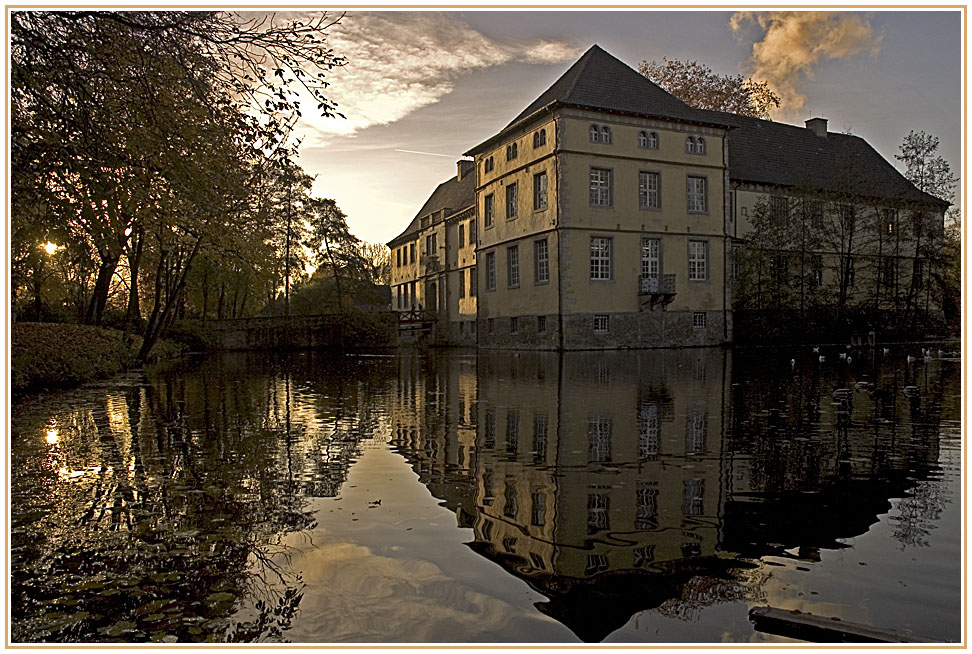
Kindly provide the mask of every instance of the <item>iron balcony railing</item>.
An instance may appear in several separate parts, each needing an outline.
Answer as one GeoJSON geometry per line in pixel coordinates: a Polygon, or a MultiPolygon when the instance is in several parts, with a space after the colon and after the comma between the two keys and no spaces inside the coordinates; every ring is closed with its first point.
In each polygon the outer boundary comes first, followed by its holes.
{"type": "Polygon", "coordinates": [[[641,276],[639,290],[640,294],[657,294],[674,295],[676,292],[676,274],[665,274],[660,276],[656,275],[646,276],[641,276]]]}

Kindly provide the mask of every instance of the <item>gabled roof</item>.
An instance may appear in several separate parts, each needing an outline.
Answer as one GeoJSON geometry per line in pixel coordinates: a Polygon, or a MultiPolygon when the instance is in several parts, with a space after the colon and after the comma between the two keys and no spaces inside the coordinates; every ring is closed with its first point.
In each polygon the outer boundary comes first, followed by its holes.
{"type": "Polygon", "coordinates": [[[454,177],[440,184],[423,205],[404,231],[389,242],[389,247],[394,247],[399,242],[421,231],[421,219],[428,215],[444,209],[449,209],[449,215],[453,215],[471,207],[475,204],[475,171],[465,174],[461,180],[454,177]]]}
{"type": "Polygon", "coordinates": [[[469,151],[467,155],[477,152],[483,147],[496,140],[541,109],[557,105],[576,107],[608,112],[659,118],[687,123],[725,126],[725,122],[712,112],[703,112],[689,106],[595,44],[587,51],[550,87],[509,123],[501,132],[469,151]]]}
{"type": "Polygon", "coordinates": [[[817,136],[812,130],[802,127],[723,112],[705,111],[715,119],[731,124],[735,128],[728,132],[729,176],[732,181],[857,195],[875,198],[930,203],[947,207],[946,202],[919,190],[862,138],[846,134],[828,132],[826,137],[817,136]]]}

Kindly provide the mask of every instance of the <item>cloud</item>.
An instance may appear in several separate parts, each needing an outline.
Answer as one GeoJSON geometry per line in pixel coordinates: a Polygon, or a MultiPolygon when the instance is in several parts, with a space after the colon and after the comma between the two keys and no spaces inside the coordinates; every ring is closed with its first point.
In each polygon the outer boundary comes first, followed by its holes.
{"type": "Polygon", "coordinates": [[[806,96],[797,89],[802,78],[813,79],[813,67],[822,59],[839,59],[852,56],[868,51],[874,56],[878,52],[883,36],[875,32],[867,18],[859,14],[840,12],[803,12],[789,11],[755,12],[736,12],[730,19],[730,28],[739,35],[747,23],[755,23],[763,32],[762,39],[755,43],[749,63],[754,79],[767,81],[773,90],[781,96],[781,111],[792,115],[805,105],[806,96]]]}
{"type": "Polygon", "coordinates": [[[578,48],[563,42],[541,40],[513,45],[499,43],[472,28],[457,15],[445,12],[349,12],[339,23],[328,30],[328,41],[335,53],[348,58],[348,66],[329,72],[330,90],[329,97],[338,104],[338,110],[347,118],[306,121],[320,135],[351,135],[367,127],[392,123],[421,108],[436,102],[452,90],[456,79],[472,71],[519,61],[538,64],[550,64],[571,60],[580,54],[578,48]]]}

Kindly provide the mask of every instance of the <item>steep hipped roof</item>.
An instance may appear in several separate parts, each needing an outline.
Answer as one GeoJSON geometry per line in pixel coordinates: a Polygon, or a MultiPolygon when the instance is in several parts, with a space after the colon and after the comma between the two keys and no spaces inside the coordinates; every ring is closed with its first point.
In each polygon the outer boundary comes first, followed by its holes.
{"type": "Polygon", "coordinates": [[[818,190],[887,199],[929,203],[946,206],[944,201],[921,192],[862,138],[851,135],[827,132],[826,137],[817,136],[812,130],[803,127],[727,113],[706,111],[714,117],[735,127],[728,134],[729,174],[731,181],[818,190]]]}
{"type": "Polygon", "coordinates": [[[454,177],[440,184],[423,205],[404,231],[389,242],[389,247],[394,247],[399,241],[404,240],[420,231],[422,218],[443,209],[449,209],[449,215],[453,215],[474,205],[475,201],[475,174],[471,172],[464,175],[461,180],[454,177]]]}
{"type": "Polygon", "coordinates": [[[467,154],[478,152],[481,148],[503,136],[506,132],[539,110],[556,105],[576,107],[616,113],[663,118],[676,121],[721,126],[725,126],[725,122],[711,112],[703,112],[689,106],[595,44],[583,55],[549,88],[525,109],[498,134],[472,149],[467,154]]]}

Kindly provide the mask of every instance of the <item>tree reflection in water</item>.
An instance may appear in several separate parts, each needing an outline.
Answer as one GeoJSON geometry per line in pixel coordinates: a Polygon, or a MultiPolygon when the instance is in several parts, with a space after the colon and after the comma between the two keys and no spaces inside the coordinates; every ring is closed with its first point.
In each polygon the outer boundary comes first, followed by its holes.
{"type": "Polygon", "coordinates": [[[306,506],[309,496],[335,496],[357,451],[357,441],[374,427],[375,413],[359,404],[367,389],[367,379],[347,386],[341,377],[312,394],[299,387],[301,368],[264,375],[244,375],[245,360],[227,357],[216,370],[177,366],[144,379],[132,376],[106,393],[95,388],[28,400],[17,406],[13,423],[12,500],[12,640],[17,641],[281,641],[304,595],[301,577],[279,567],[285,534],[313,528],[317,522],[306,506]],[[46,436],[50,424],[58,424],[58,437],[53,444],[46,436]]]}

